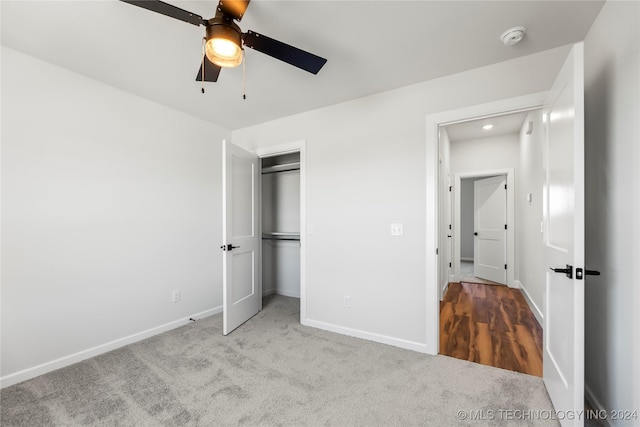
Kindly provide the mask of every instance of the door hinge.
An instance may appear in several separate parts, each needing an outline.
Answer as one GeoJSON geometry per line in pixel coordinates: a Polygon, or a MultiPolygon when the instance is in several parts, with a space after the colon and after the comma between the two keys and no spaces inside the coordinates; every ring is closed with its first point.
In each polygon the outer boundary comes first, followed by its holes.
{"type": "Polygon", "coordinates": [[[508,229],[507,224],[505,224],[504,228],[505,230],[508,229]]]}
{"type": "Polygon", "coordinates": [[[453,267],[452,266],[452,264],[450,261],[449,263],[449,268],[453,267]]]}
{"type": "Polygon", "coordinates": [[[507,268],[507,264],[505,264],[504,267],[505,271],[507,268]]]}
{"type": "Polygon", "coordinates": [[[452,229],[452,225],[450,223],[449,225],[449,229],[451,230],[452,229]]]}
{"type": "Polygon", "coordinates": [[[449,192],[451,192],[453,187],[451,186],[449,186],[449,192]]]}
{"type": "Polygon", "coordinates": [[[507,184],[505,184],[504,187],[505,191],[507,188],[507,184]]]}
{"type": "Polygon", "coordinates": [[[438,255],[439,251],[437,247],[436,250],[436,255],[438,255]]]}

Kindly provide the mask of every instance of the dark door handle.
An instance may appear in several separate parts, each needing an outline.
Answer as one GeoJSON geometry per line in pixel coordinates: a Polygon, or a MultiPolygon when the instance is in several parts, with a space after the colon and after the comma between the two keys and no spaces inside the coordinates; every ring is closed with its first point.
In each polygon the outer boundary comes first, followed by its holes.
{"type": "Polygon", "coordinates": [[[477,236],[479,234],[476,232],[474,232],[474,236],[477,236]]]}
{"type": "Polygon", "coordinates": [[[221,246],[221,249],[224,251],[233,251],[231,250],[241,247],[239,246],[233,246],[232,244],[229,244],[221,246]]]}
{"type": "Polygon", "coordinates": [[[594,275],[599,276],[601,273],[599,271],[593,270],[584,269],[584,270],[581,268],[577,268],[576,271],[576,277],[579,281],[583,279],[583,274],[586,275],[594,275]]]}
{"type": "Polygon", "coordinates": [[[549,268],[553,271],[557,273],[562,273],[566,275],[566,277],[572,279],[573,277],[573,268],[572,266],[567,264],[566,267],[567,268],[549,268]]]}

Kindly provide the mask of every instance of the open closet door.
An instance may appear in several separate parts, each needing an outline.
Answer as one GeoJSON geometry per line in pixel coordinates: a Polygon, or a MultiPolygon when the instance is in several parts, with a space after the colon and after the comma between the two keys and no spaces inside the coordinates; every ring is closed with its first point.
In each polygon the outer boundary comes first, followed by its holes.
{"type": "Polygon", "coordinates": [[[506,276],[507,258],[506,249],[507,205],[506,176],[499,176],[474,181],[474,276],[480,278],[503,284],[506,284],[506,276]]]}
{"type": "MultiPolygon", "coordinates": [[[[579,43],[574,46],[560,71],[545,103],[544,118],[546,134],[544,149],[544,160],[545,176],[543,210],[545,229],[543,242],[546,265],[546,295],[544,307],[544,346],[543,375],[545,384],[556,411],[561,411],[567,414],[580,414],[584,404],[584,258],[584,87],[583,43],[579,43]]],[[[584,420],[581,416],[561,418],[561,425],[582,425],[584,420]]]]}
{"type": "Polygon", "coordinates": [[[223,238],[224,244],[221,248],[223,252],[223,334],[227,335],[258,312],[262,306],[260,279],[261,263],[260,250],[261,242],[259,230],[259,186],[260,170],[257,156],[225,141],[223,145],[223,238]]]}

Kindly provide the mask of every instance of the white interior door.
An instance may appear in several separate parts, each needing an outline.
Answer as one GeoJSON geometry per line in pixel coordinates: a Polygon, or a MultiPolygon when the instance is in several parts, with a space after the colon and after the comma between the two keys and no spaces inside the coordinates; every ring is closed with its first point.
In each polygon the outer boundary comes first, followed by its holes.
{"type": "Polygon", "coordinates": [[[259,186],[260,170],[257,156],[225,141],[223,147],[223,247],[223,334],[228,334],[261,310],[262,301],[260,280],[261,262],[260,250],[261,244],[259,221],[259,186]]]}
{"type": "Polygon", "coordinates": [[[506,241],[507,205],[506,176],[498,176],[474,181],[474,276],[506,285],[506,241]]]}
{"type": "MultiPolygon", "coordinates": [[[[545,106],[544,117],[546,132],[544,156],[545,172],[544,201],[544,248],[546,265],[551,268],[546,271],[546,293],[544,313],[544,346],[543,375],[548,392],[557,411],[580,411],[584,404],[584,290],[581,271],[576,274],[576,268],[584,269],[584,105],[583,46],[580,42],[574,46],[555,81],[545,106]],[[554,272],[550,269],[567,270],[554,272]]],[[[583,419],[573,420],[565,419],[560,421],[564,425],[582,425],[583,419]]]]}

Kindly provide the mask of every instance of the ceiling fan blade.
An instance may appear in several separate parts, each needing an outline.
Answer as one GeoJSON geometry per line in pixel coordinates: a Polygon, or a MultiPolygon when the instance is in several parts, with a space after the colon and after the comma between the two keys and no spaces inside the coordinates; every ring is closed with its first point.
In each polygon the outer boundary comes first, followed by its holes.
{"type": "Polygon", "coordinates": [[[241,20],[251,0],[220,0],[218,5],[217,10],[227,16],[239,21],[241,20]]]}
{"type": "Polygon", "coordinates": [[[203,25],[203,18],[200,16],[159,0],[121,0],[121,1],[167,16],[198,26],[203,25]]]}
{"type": "Polygon", "coordinates": [[[249,30],[248,32],[243,34],[244,45],[309,72],[316,75],[328,60],[261,34],[249,30]]]}
{"type": "MultiPolygon", "coordinates": [[[[210,61],[208,59],[205,54],[203,57],[204,65],[204,81],[209,82],[217,82],[221,69],[222,68],[214,64],[210,61]]],[[[196,77],[196,81],[201,81],[203,80],[202,76],[203,68],[201,63],[198,73],[196,77]]]]}

